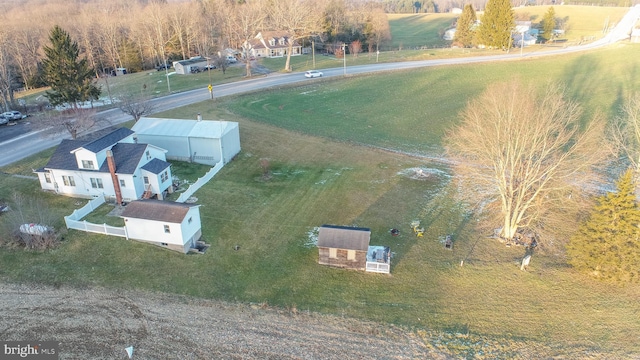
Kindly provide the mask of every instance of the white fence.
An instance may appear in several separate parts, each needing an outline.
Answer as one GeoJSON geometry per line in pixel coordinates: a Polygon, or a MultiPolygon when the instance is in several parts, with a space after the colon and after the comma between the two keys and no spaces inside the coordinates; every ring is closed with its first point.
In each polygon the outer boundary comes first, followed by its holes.
{"type": "Polygon", "coordinates": [[[86,205],[79,209],[74,210],[72,214],[64,217],[66,227],[69,229],[74,229],[82,231],[118,236],[128,238],[126,227],[115,227],[104,224],[95,224],[85,221],[78,221],[106,202],[104,196],[101,196],[89,201],[86,205]]]}
{"type": "Polygon", "coordinates": [[[84,217],[100,206],[106,202],[104,196],[100,196],[96,198],[89,201],[86,205],[79,209],[74,210],[74,212],[70,215],[65,217],[65,221],[68,217],[71,220],[78,220],[84,217]]]}
{"type": "Polygon", "coordinates": [[[219,161],[216,165],[209,170],[203,177],[198,179],[197,181],[190,185],[188,189],[180,195],[176,202],[183,203],[190,197],[199,189],[214,177],[224,165],[222,161],[219,161]]]}
{"type": "Polygon", "coordinates": [[[96,224],[90,223],[86,221],[79,221],[68,219],[68,217],[65,217],[65,221],[67,228],[75,229],[81,231],[97,233],[116,236],[128,238],[126,227],[115,227],[104,224],[96,224]]]}
{"type": "Polygon", "coordinates": [[[386,273],[390,273],[390,265],[386,263],[372,262],[368,262],[367,260],[366,265],[366,270],[367,272],[386,273]]]}

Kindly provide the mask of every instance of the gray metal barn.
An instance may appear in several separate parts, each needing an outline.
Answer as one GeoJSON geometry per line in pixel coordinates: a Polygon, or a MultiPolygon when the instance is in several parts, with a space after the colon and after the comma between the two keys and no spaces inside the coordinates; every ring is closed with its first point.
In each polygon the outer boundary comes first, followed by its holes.
{"type": "Polygon", "coordinates": [[[151,144],[167,150],[166,158],[175,160],[193,162],[213,166],[221,160],[225,164],[241,151],[238,122],[220,121],[150,118],[140,118],[132,128],[136,134],[138,142],[151,144]]]}

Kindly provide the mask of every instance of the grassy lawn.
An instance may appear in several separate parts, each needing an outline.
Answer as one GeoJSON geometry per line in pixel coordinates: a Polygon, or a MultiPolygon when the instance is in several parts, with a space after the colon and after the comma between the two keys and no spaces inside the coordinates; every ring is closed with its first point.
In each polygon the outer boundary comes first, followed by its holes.
{"type": "MultiPolygon", "coordinates": [[[[444,332],[442,344],[427,344],[465,358],[536,358],[598,356],[602,350],[611,358],[629,358],[640,352],[638,311],[639,285],[618,286],[590,281],[567,266],[562,254],[541,251],[534,256],[528,272],[519,271],[518,263],[525,251],[518,247],[508,248],[473,231],[473,219],[451,198],[447,165],[437,159],[442,149],[441,138],[470,99],[480,93],[489,83],[516,77],[543,87],[554,80],[566,84],[568,97],[582,103],[586,120],[598,111],[613,119],[625,97],[640,87],[633,60],[640,56],[640,46],[625,44],[596,51],[559,57],[468,66],[442,67],[331,80],[324,79],[298,87],[207,102],[158,114],[162,117],[189,117],[197,111],[205,118],[239,121],[243,151],[198,192],[205,241],[212,246],[205,255],[183,255],[134,241],[69,230],[60,248],[40,253],[0,247],[0,277],[1,281],[140,289],[243,302],[262,303],[290,309],[316,311],[395,324],[414,329],[417,336],[433,331],[444,332]],[[391,276],[335,269],[317,265],[317,250],[313,244],[313,229],[323,224],[354,225],[372,228],[372,245],[388,245],[394,253],[391,276]],[[418,218],[427,230],[423,239],[410,234],[409,222],[418,218]],[[270,160],[271,179],[263,179],[260,164],[262,157],[270,160]],[[445,250],[442,241],[445,234],[454,234],[454,250],[445,250]],[[432,175],[420,180],[411,177],[417,167],[432,175]],[[521,354],[523,342],[537,349],[535,354],[521,354]],[[389,235],[391,227],[402,230],[399,237],[389,235]],[[412,156],[401,152],[437,157],[412,156]]],[[[0,199],[10,200],[14,191],[42,198],[60,222],[53,225],[63,229],[62,217],[77,208],[77,200],[39,192],[38,181],[14,177],[5,173],[31,175],[31,169],[46,164],[50,150],[0,171],[0,199]]],[[[173,170],[177,177],[193,181],[207,169],[174,162],[173,170]]],[[[110,206],[105,206],[89,216],[101,223],[110,206]]],[[[0,217],[0,236],[8,237],[5,217],[0,217]]]]}

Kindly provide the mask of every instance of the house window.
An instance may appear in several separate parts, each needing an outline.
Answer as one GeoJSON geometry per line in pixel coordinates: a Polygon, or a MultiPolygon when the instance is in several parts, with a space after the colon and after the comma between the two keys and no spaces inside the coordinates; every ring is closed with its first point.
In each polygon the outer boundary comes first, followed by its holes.
{"type": "Polygon", "coordinates": [[[120,188],[121,187],[125,187],[125,180],[123,179],[119,179],[120,188]]]}
{"type": "Polygon", "coordinates": [[[166,233],[170,233],[170,229],[169,225],[164,225],[164,232],[166,233]]]}
{"type": "Polygon", "coordinates": [[[82,160],[82,167],[85,169],[95,169],[93,161],[89,160],[82,160]]]}
{"type": "Polygon", "coordinates": [[[103,184],[102,179],[98,178],[90,178],[92,188],[98,188],[103,189],[103,184]]]}
{"type": "Polygon", "coordinates": [[[150,151],[147,150],[146,153],[146,158],[147,160],[151,159],[150,151]]]}
{"type": "Polygon", "coordinates": [[[149,183],[149,178],[146,176],[143,177],[144,183],[146,185],[150,184],[149,183]]]}
{"type": "Polygon", "coordinates": [[[285,39],[283,38],[281,38],[279,42],[280,42],[280,45],[285,45],[285,39]]]}
{"type": "Polygon", "coordinates": [[[337,258],[337,249],[335,248],[330,248],[329,251],[329,258],[335,258],[333,259],[337,258]]]}
{"type": "Polygon", "coordinates": [[[46,183],[51,183],[51,178],[49,173],[44,173],[44,175],[46,183]]]}
{"type": "Polygon", "coordinates": [[[65,186],[76,186],[73,176],[62,176],[63,182],[65,186]]]}
{"type": "Polygon", "coordinates": [[[270,46],[275,46],[275,39],[270,39],[269,42],[270,46]]]}
{"type": "Polygon", "coordinates": [[[355,260],[356,258],[355,254],[355,250],[348,250],[347,253],[347,260],[355,260]]]}
{"type": "Polygon", "coordinates": [[[192,221],[192,217],[191,216],[188,220],[189,225],[192,221]]]}
{"type": "Polygon", "coordinates": [[[165,170],[161,175],[161,182],[164,182],[168,180],[168,171],[165,170]]]}

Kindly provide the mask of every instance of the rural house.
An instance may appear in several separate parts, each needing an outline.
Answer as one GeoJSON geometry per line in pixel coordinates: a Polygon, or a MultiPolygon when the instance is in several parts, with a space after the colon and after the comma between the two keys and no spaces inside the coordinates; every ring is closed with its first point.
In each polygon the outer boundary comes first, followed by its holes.
{"type": "Polygon", "coordinates": [[[118,202],[135,200],[143,197],[148,198],[154,196],[162,199],[166,193],[172,190],[171,171],[170,166],[165,157],[166,150],[153,145],[135,142],[133,131],[125,128],[120,128],[93,141],[71,140],[63,140],[44,167],[34,171],[38,176],[42,189],[73,197],[88,198],[103,196],[114,199],[118,202]]]}
{"type": "Polygon", "coordinates": [[[195,247],[202,234],[199,205],[187,204],[155,200],[140,200],[129,203],[121,214],[125,222],[128,238],[153,244],[184,253],[195,247]]]}
{"type": "MultiPolygon", "coordinates": [[[[289,36],[286,32],[280,31],[266,31],[258,33],[258,34],[251,43],[251,55],[257,58],[262,57],[272,58],[277,57],[286,57],[289,46],[288,42],[289,40],[289,36]]],[[[298,42],[294,40],[291,56],[302,55],[302,47],[298,42]]]]}
{"type": "Polygon", "coordinates": [[[192,162],[213,166],[221,160],[224,165],[240,152],[239,126],[237,122],[151,118],[140,118],[133,127],[139,142],[151,144],[167,150],[166,157],[173,160],[192,162]]]}

